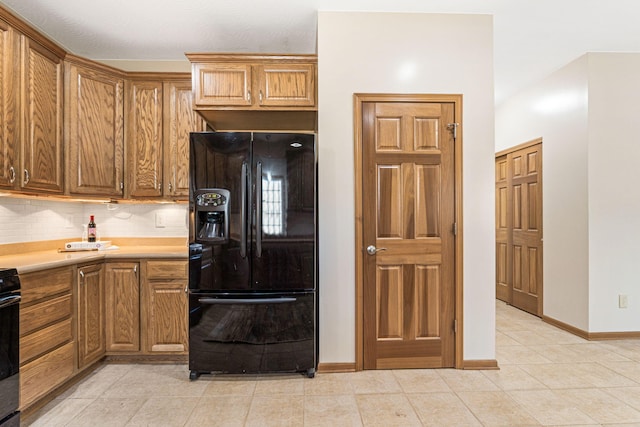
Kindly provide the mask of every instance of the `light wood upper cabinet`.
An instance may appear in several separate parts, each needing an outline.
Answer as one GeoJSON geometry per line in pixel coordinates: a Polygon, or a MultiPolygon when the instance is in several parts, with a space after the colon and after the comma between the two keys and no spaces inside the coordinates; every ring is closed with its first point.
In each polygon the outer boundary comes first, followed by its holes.
{"type": "Polygon", "coordinates": [[[192,63],[192,74],[194,97],[194,108],[214,129],[222,131],[249,130],[315,131],[317,126],[316,84],[317,68],[317,55],[261,55],[192,53],[186,55],[192,63]]]}
{"type": "Polygon", "coordinates": [[[232,106],[249,107],[253,105],[252,90],[252,68],[250,64],[223,63],[197,63],[193,65],[193,72],[196,77],[194,81],[196,95],[194,105],[199,106],[232,106]]]}
{"type": "Polygon", "coordinates": [[[77,334],[78,356],[78,368],[81,369],[104,356],[105,352],[105,293],[103,263],[80,267],[77,271],[77,334]]]}
{"type": "Polygon", "coordinates": [[[123,262],[121,263],[106,263],[106,348],[107,352],[118,351],[136,352],[140,350],[140,299],[139,262],[123,262]]]}
{"type": "Polygon", "coordinates": [[[62,134],[63,64],[60,58],[36,42],[25,37],[22,60],[24,96],[22,103],[24,114],[21,162],[22,188],[26,190],[34,190],[46,192],[61,193],[63,189],[63,145],[62,134]]]}
{"type": "Polygon", "coordinates": [[[201,131],[205,129],[204,121],[193,109],[193,94],[190,80],[164,82],[164,182],[164,196],[170,198],[187,198],[189,194],[189,132],[201,131]]]}
{"type": "Polygon", "coordinates": [[[125,140],[127,163],[126,185],[127,189],[126,196],[133,198],[152,198],[187,199],[189,192],[189,133],[193,131],[203,131],[205,126],[204,122],[193,109],[191,82],[185,75],[164,80],[147,80],[141,79],[128,81],[125,86],[126,95],[125,140]]]}
{"type": "Polygon", "coordinates": [[[259,65],[254,67],[257,82],[258,96],[257,102],[260,107],[267,107],[294,106],[299,108],[308,107],[315,107],[315,80],[316,68],[315,64],[281,64],[269,64],[259,65]]]}
{"type": "Polygon", "coordinates": [[[114,72],[103,71],[88,65],[80,65],[66,61],[65,66],[66,83],[65,88],[65,153],[68,165],[66,179],[69,194],[91,195],[122,196],[124,192],[124,122],[123,113],[124,79],[114,72]]]}
{"type": "Polygon", "coordinates": [[[126,117],[125,121],[127,164],[127,195],[134,198],[139,197],[161,197],[163,180],[162,111],[163,86],[162,81],[139,81],[133,80],[125,83],[127,95],[125,103],[126,117]]]}
{"type": "Polygon", "coordinates": [[[316,70],[315,58],[304,57],[272,58],[267,57],[239,56],[235,58],[246,62],[242,63],[230,62],[216,62],[217,56],[199,59],[204,62],[192,62],[193,78],[195,98],[194,103],[195,108],[216,106],[237,107],[244,109],[270,109],[293,108],[314,109],[316,104],[315,98],[316,88],[315,82],[316,70]]]}
{"type": "Polygon", "coordinates": [[[0,187],[12,189],[18,187],[20,182],[19,148],[20,138],[19,118],[20,114],[19,106],[20,68],[15,66],[20,63],[20,35],[6,23],[0,20],[0,187]]]}

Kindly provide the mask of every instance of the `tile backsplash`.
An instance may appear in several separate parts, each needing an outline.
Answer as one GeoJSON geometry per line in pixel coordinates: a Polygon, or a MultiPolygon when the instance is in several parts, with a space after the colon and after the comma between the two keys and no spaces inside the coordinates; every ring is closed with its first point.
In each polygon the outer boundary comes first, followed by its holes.
{"type": "Polygon", "coordinates": [[[105,237],[188,237],[188,204],[114,204],[75,202],[0,197],[0,244],[62,239],[80,240],[84,224],[88,223],[90,215],[94,215],[99,235],[105,237]]]}

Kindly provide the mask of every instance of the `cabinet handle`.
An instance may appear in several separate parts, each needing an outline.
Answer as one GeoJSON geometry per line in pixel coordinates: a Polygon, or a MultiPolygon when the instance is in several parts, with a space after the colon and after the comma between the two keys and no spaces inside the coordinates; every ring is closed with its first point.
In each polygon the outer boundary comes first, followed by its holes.
{"type": "Polygon", "coordinates": [[[16,176],[15,170],[13,166],[12,165],[9,169],[9,183],[13,184],[15,182],[16,176]]]}
{"type": "Polygon", "coordinates": [[[137,276],[137,265],[134,265],[133,271],[135,275],[136,274],[137,276]]]}
{"type": "Polygon", "coordinates": [[[259,92],[259,103],[262,104],[263,100],[263,96],[262,91],[261,89],[259,92]]]}
{"type": "Polygon", "coordinates": [[[79,272],[80,277],[81,277],[83,280],[85,275],[84,273],[81,269],[79,272]]]}
{"type": "Polygon", "coordinates": [[[120,190],[124,190],[124,183],[122,180],[120,183],[120,190]]]}
{"type": "Polygon", "coordinates": [[[251,96],[251,91],[249,91],[251,90],[247,91],[247,100],[250,104],[252,102],[251,99],[252,99],[251,96]]]}
{"type": "Polygon", "coordinates": [[[30,177],[29,173],[27,169],[24,169],[24,185],[28,184],[30,177]]]}
{"type": "Polygon", "coordinates": [[[171,182],[170,181],[168,185],[169,189],[169,192],[173,192],[173,187],[171,182]]]}

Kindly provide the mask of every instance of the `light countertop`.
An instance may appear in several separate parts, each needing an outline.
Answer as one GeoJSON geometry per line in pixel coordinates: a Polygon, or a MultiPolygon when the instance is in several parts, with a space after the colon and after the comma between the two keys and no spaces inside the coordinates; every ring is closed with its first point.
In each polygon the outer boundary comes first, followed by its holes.
{"type": "Polygon", "coordinates": [[[116,259],[149,259],[153,258],[166,259],[188,259],[188,247],[184,245],[160,245],[138,246],[126,245],[128,246],[119,246],[119,249],[110,249],[95,251],[60,252],[56,249],[29,252],[12,255],[0,255],[0,268],[16,268],[20,274],[75,264],[81,264],[116,259]]]}

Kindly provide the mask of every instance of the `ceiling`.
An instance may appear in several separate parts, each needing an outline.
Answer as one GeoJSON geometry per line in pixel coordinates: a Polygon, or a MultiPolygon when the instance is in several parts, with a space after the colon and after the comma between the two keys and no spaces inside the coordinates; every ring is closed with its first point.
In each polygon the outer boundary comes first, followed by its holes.
{"type": "Polygon", "coordinates": [[[317,11],[382,11],[386,12],[490,14],[494,16],[494,55],[496,103],[500,102],[520,89],[561,67],[586,52],[640,52],[640,6],[635,0],[337,0],[65,0],[0,0],[2,4],[33,25],[70,52],[95,60],[184,60],[186,52],[316,53],[317,11]]]}

